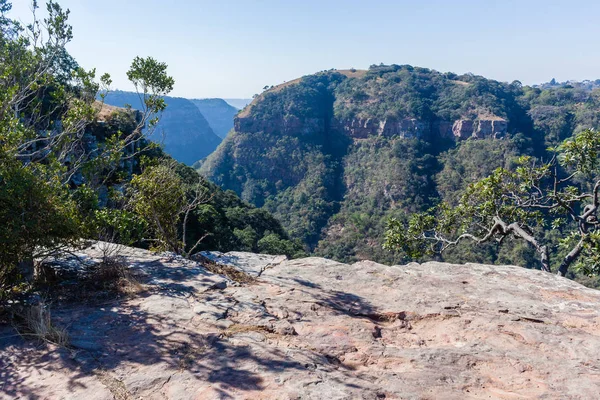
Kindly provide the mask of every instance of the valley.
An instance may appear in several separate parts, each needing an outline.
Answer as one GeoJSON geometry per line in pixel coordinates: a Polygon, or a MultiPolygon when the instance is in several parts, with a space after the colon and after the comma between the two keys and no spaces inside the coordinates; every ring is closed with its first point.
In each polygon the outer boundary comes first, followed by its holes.
{"type": "Polygon", "coordinates": [[[149,2],[18,1],[0,0],[0,400],[26,399],[121,400],[143,399],[338,400],[369,399],[594,399],[600,392],[600,84],[594,52],[588,52],[600,32],[596,19],[600,6],[535,2],[430,2],[173,2],[157,7],[149,2]]]}
{"type": "MultiPolygon", "coordinates": [[[[388,263],[409,262],[407,255],[382,250],[385,227],[390,217],[404,218],[407,214],[426,210],[441,201],[455,202],[467,185],[486,176],[499,167],[510,167],[519,156],[547,157],[547,148],[555,146],[574,133],[597,126],[600,109],[598,93],[593,85],[572,82],[548,87],[523,86],[520,82],[503,83],[470,74],[460,75],[405,65],[374,65],[368,70],[330,70],[307,76],[267,89],[235,117],[234,130],[200,167],[199,172],[225,189],[231,189],[244,199],[273,213],[295,238],[301,239],[309,249],[319,255],[345,262],[367,259],[388,263]]],[[[445,256],[448,261],[502,262],[534,267],[536,261],[526,245],[510,252],[502,247],[498,253],[486,246],[453,250],[445,256]]]]}
{"type": "MultiPolygon", "coordinates": [[[[149,139],[164,146],[164,150],[176,160],[187,165],[191,165],[204,158],[214,151],[227,134],[233,127],[233,118],[239,110],[221,99],[187,99],[167,96],[165,99],[167,107],[160,117],[160,122],[149,139]]],[[[121,107],[130,106],[134,109],[140,110],[144,109],[144,105],[140,97],[136,92],[117,91],[109,91],[104,101],[107,105],[121,107]]],[[[235,104],[242,105],[244,99],[236,99],[235,104]]]]}

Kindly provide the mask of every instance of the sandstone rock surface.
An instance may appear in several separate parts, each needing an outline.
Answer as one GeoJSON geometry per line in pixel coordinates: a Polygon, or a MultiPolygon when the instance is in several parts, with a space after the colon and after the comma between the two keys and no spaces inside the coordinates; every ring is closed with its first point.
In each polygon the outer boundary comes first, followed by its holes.
{"type": "Polygon", "coordinates": [[[480,139],[489,138],[499,139],[504,137],[507,134],[508,124],[506,120],[498,117],[492,116],[493,117],[481,118],[476,121],[465,119],[455,121],[452,127],[453,134],[458,139],[462,140],[470,138],[476,138],[480,139]]]}
{"type": "Polygon", "coordinates": [[[379,120],[372,118],[363,119],[359,118],[355,118],[348,121],[334,121],[333,125],[339,127],[351,137],[355,139],[364,139],[373,136],[395,137],[406,138],[421,138],[429,135],[430,131],[429,124],[425,122],[412,118],[397,119],[393,118],[379,120]]]}
{"type": "MultiPolygon", "coordinates": [[[[69,330],[73,347],[67,350],[25,341],[9,327],[0,327],[0,398],[47,399],[478,399],[594,399],[600,392],[600,293],[554,275],[511,266],[453,265],[433,262],[390,267],[366,261],[347,265],[319,258],[291,260],[243,253],[206,253],[208,258],[236,266],[256,277],[253,283],[241,284],[209,272],[199,263],[128,248],[125,254],[133,270],[144,274],[148,293],[120,302],[90,306],[72,305],[54,309],[53,317],[69,330]]],[[[99,257],[96,249],[85,250],[87,258],[99,257]]]]}

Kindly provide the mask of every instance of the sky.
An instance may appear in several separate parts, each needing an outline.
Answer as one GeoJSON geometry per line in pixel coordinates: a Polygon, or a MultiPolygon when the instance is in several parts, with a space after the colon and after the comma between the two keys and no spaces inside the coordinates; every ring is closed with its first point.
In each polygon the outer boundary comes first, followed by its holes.
{"type": "MultiPolygon", "coordinates": [[[[365,69],[374,64],[409,64],[445,72],[471,73],[502,81],[520,80],[524,84],[542,83],[554,78],[560,81],[600,78],[600,24],[596,21],[600,11],[600,0],[374,0],[167,0],[57,0],[63,7],[71,10],[70,20],[74,31],[74,40],[67,47],[82,67],[112,74],[114,89],[131,90],[125,74],[134,56],[151,56],[168,64],[168,71],[176,80],[172,95],[191,98],[217,97],[226,98],[248,98],[261,91],[264,86],[277,84],[326,69],[365,69]]],[[[25,22],[30,20],[30,0],[13,0],[13,16],[25,22]]]]}

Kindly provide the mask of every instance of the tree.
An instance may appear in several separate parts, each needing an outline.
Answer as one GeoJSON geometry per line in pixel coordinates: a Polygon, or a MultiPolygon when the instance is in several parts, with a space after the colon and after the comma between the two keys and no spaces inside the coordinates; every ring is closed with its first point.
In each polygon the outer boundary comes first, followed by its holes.
{"type": "Polygon", "coordinates": [[[202,178],[198,176],[199,181],[191,187],[186,187],[176,172],[176,162],[169,160],[163,160],[162,162],[146,167],[141,174],[133,176],[130,185],[130,206],[132,210],[146,220],[151,228],[150,233],[154,236],[151,240],[156,243],[154,248],[158,250],[168,250],[185,256],[191,255],[206,236],[202,236],[190,247],[187,242],[187,230],[191,213],[201,205],[207,203],[211,197],[202,182],[202,178]]]}
{"type": "Polygon", "coordinates": [[[600,201],[600,133],[593,130],[585,130],[553,149],[554,154],[548,162],[541,162],[529,156],[520,157],[517,167],[513,170],[499,168],[489,176],[469,186],[465,191],[455,207],[443,202],[426,213],[413,214],[405,223],[396,218],[389,221],[386,233],[385,249],[401,249],[414,258],[443,253],[447,249],[464,241],[470,241],[476,244],[495,242],[501,245],[509,236],[524,241],[538,252],[540,268],[545,271],[551,271],[551,249],[545,238],[545,230],[557,230],[563,234],[558,247],[567,251],[560,263],[556,262],[558,275],[565,276],[571,266],[587,274],[600,274],[600,233],[598,217],[600,201]]]}
{"type": "MultiPolygon", "coordinates": [[[[167,74],[167,65],[150,57],[135,57],[127,73],[128,78],[134,86],[142,106],[139,112],[139,116],[133,129],[126,133],[119,130],[105,140],[102,146],[103,150],[88,162],[87,171],[93,171],[87,175],[88,181],[93,181],[95,177],[101,176],[103,184],[110,178],[122,162],[135,157],[153,147],[152,145],[139,146],[149,137],[153,135],[161,115],[166,108],[164,97],[173,89],[174,79],[167,74]]],[[[105,90],[99,92],[98,97],[103,101],[107,94],[108,88],[111,82],[110,77],[102,76],[105,83],[105,90]]],[[[103,103],[95,108],[101,110],[103,103]]]]}
{"type": "MultiPolygon", "coordinates": [[[[73,39],[72,29],[68,22],[69,12],[52,0],[47,1],[47,17],[41,20],[37,18],[38,2],[32,1],[32,23],[25,25],[8,17],[12,6],[9,0],[0,0],[0,227],[0,297],[10,284],[31,280],[34,259],[63,250],[89,232],[89,219],[85,212],[74,177],[88,172],[107,178],[106,170],[117,170],[125,157],[131,157],[137,152],[130,149],[146,135],[142,128],[156,124],[156,115],[166,107],[161,97],[172,89],[173,79],[166,74],[166,65],[151,58],[136,58],[128,74],[144,98],[146,106],[136,129],[128,133],[117,131],[110,137],[98,142],[98,148],[91,151],[85,142],[90,135],[90,126],[96,121],[103,104],[96,99],[101,98],[111,84],[110,76],[104,74],[97,80],[95,70],[86,71],[79,67],[64,47],[73,39]]],[[[99,215],[107,223],[113,223],[116,215],[99,215]]],[[[121,219],[126,222],[128,216],[123,214],[121,219]]],[[[87,176],[87,183],[95,180],[87,176]]]]}

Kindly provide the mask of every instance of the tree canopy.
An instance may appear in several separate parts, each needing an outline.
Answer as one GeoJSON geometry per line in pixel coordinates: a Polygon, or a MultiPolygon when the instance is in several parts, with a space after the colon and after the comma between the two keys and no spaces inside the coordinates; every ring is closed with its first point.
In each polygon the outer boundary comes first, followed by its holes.
{"type": "Polygon", "coordinates": [[[564,276],[571,266],[586,274],[600,274],[600,239],[598,213],[600,202],[600,174],[598,170],[600,151],[600,133],[589,128],[575,135],[552,150],[554,154],[548,161],[540,161],[530,156],[519,157],[515,169],[499,168],[487,177],[469,185],[456,206],[443,202],[426,212],[413,214],[406,222],[391,218],[387,229],[385,247],[389,249],[402,249],[415,258],[441,253],[465,240],[477,244],[495,242],[500,246],[508,236],[525,241],[538,253],[541,270],[551,271],[550,256],[552,252],[544,236],[544,231],[553,230],[560,232],[563,237],[559,242],[560,248],[567,251],[556,268],[557,273],[564,276]]]}

